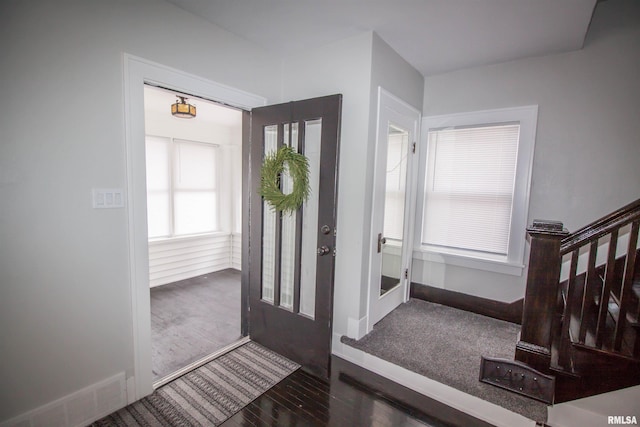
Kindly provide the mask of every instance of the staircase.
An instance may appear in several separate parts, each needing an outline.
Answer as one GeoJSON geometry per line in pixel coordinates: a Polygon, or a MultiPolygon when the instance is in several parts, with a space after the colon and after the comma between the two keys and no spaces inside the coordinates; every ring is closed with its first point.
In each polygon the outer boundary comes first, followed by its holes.
{"type": "Polygon", "coordinates": [[[638,248],[638,236],[640,225],[640,199],[569,235],[560,222],[535,221],[528,231],[531,238],[531,248],[521,332],[513,361],[483,358],[480,380],[553,404],[611,391],[640,384],[640,252],[638,248]]]}

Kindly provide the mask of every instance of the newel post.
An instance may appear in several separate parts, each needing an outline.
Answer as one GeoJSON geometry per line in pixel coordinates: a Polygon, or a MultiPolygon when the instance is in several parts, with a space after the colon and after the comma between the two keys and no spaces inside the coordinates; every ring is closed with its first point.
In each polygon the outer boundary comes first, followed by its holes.
{"type": "Polygon", "coordinates": [[[561,240],[569,234],[561,222],[541,220],[534,220],[532,224],[527,230],[531,238],[530,254],[520,339],[516,347],[515,359],[525,363],[541,371],[545,371],[549,369],[551,358],[552,324],[556,311],[561,264],[560,250],[561,240]]]}

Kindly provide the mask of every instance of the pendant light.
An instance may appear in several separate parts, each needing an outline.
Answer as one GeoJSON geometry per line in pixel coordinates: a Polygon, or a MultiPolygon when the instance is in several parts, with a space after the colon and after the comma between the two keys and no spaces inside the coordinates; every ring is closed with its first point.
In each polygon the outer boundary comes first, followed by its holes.
{"type": "Polygon", "coordinates": [[[178,99],[177,102],[171,105],[171,114],[176,117],[183,118],[192,118],[196,117],[196,107],[186,102],[187,98],[182,96],[177,96],[178,99]]]}

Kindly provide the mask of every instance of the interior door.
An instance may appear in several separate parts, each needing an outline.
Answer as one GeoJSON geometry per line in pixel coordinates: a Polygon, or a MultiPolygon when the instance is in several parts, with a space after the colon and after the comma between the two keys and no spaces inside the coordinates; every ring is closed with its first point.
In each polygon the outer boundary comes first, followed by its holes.
{"type": "Polygon", "coordinates": [[[367,332],[371,331],[375,324],[399,305],[408,300],[410,284],[413,246],[413,212],[415,212],[416,190],[416,164],[417,139],[419,131],[420,112],[379,87],[378,123],[375,170],[370,254],[369,301],[367,332]]]}
{"type": "MultiPolygon", "coordinates": [[[[252,109],[251,113],[249,161],[250,166],[249,279],[249,334],[251,339],[301,364],[304,368],[318,376],[325,377],[329,375],[335,255],[338,148],[342,95],[324,97],[252,109]],[[265,154],[273,152],[283,145],[289,145],[309,159],[310,197],[296,213],[288,214],[274,211],[257,192],[260,182],[260,170],[265,154]]],[[[293,182],[285,171],[280,178],[281,190],[286,194],[293,182]]]]}

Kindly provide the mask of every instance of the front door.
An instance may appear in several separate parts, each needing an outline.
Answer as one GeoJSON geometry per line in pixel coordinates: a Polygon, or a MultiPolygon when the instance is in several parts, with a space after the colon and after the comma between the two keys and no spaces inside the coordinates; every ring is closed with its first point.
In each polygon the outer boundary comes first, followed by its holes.
{"type": "MultiPolygon", "coordinates": [[[[328,377],[330,356],[335,255],[337,175],[338,151],[342,95],[324,97],[252,109],[251,115],[249,159],[250,168],[249,237],[249,334],[251,339],[300,364],[307,370],[321,377],[328,377]],[[258,193],[261,169],[265,155],[275,152],[284,144],[307,157],[309,165],[310,196],[297,211],[290,213],[276,212],[258,193]]],[[[286,170],[278,179],[281,191],[286,195],[294,184],[286,170]]]]}

